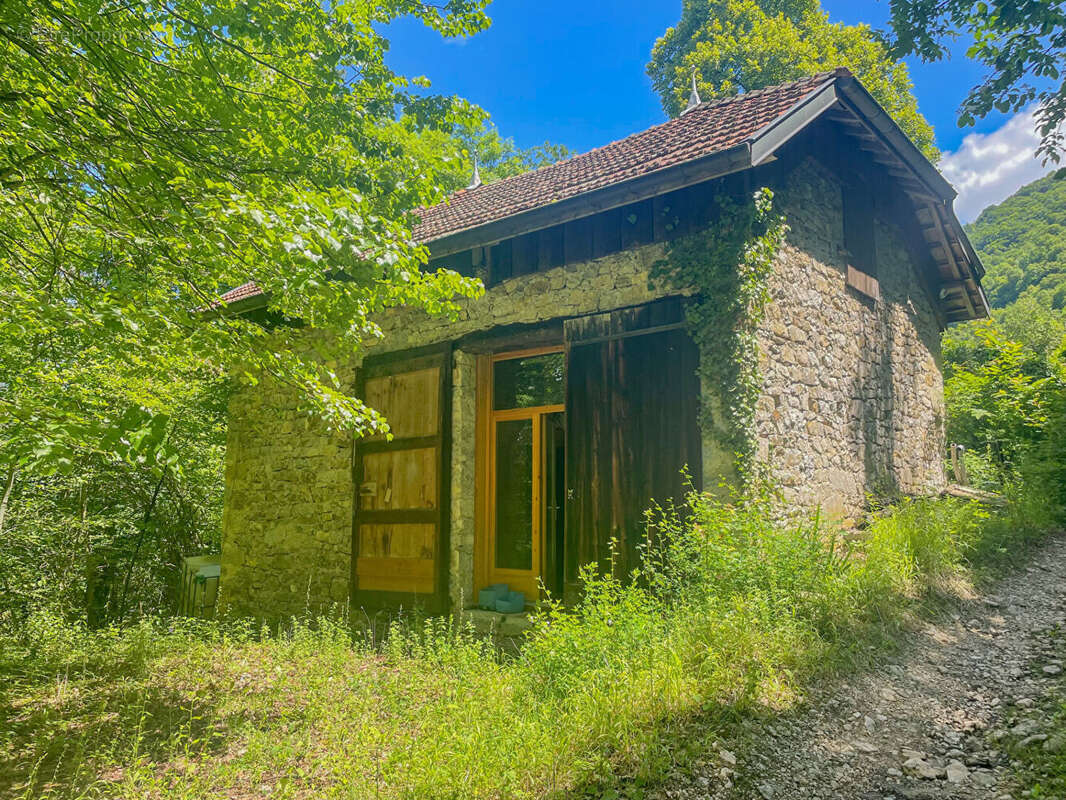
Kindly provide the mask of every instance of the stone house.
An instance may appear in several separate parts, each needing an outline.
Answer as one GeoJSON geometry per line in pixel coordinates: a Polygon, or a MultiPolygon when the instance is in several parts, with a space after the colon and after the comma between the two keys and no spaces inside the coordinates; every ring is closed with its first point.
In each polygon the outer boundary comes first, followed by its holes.
{"type": "MultiPolygon", "coordinates": [[[[753,410],[757,458],[771,469],[789,503],[846,516],[860,513],[869,494],[934,493],[944,485],[944,412],[939,340],[946,323],[988,315],[980,265],[951,207],[955,192],[849,72],[840,70],[721,101],[693,104],[677,119],[534,172],[461,191],[439,206],[423,210],[416,234],[430,249],[433,262],[485,280],[485,297],[466,303],[457,322],[402,309],[380,319],[385,336],[362,362],[339,365],[355,393],[386,414],[395,438],[356,440],[319,431],[286,393],[267,384],[241,389],[231,402],[223,523],[222,596],[235,612],[271,616],[334,603],[373,608],[417,604],[433,612],[471,604],[480,588],[503,582],[534,600],[541,586],[572,597],[583,563],[607,564],[616,540],[615,569],[628,570],[642,535],[642,512],[652,503],[680,496],[684,466],[695,485],[711,488],[731,473],[733,456],[700,425],[701,399],[714,389],[697,379],[699,357],[684,316],[694,290],[651,281],[652,269],[679,237],[715,224],[716,198],[770,186],[790,228],[768,280],[769,300],[757,329],[761,389],[753,410]]],[[[223,298],[235,314],[263,307],[268,299],[250,284],[223,298]]]]}

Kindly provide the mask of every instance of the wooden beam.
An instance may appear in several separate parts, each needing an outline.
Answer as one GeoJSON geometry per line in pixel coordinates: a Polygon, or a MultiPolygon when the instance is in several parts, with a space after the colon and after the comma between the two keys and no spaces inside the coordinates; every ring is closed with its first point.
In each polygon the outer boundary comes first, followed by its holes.
{"type": "Polygon", "coordinates": [[[931,195],[947,203],[956,196],[955,190],[925,157],[863,86],[853,76],[837,79],[838,97],[841,105],[853,112],[856,118],[866,126],[870,133],[883,142],[888,150],[906,166],[914,172],[915,176],[927,189],[931,195]]]}
{"type": "MultiPolygon", "coordinates": [[[[958,281],[963,281],[964,277],[948,241],[946,233],[943,228],[942,221],[938,211],[934,205],[928,206],[930,215],[935,222],[933,230],[936,237],[940,245],[951,258],[950,263],[954,278],[958,281]]],[[[979,316],[976,311],[968,291],[963,294],[967,306],[971,315],[975,318],[979,316]]]]}
{"type": "Polygon", "coordinates": [[[764,128],[751,139],[750,159],[751,165],[755,166],[768,162],[781,147],[802,131],[807,129],[810,124],[837,105],[838,99],[835,81],[831,81],[824,86],[796,104],[781,117],[764,128]]]}

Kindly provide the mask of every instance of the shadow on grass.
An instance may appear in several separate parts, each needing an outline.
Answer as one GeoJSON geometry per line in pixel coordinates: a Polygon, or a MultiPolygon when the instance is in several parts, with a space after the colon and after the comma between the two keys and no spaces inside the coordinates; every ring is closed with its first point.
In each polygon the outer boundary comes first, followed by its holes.
{"type": "MultiPolygon", "coordinates": [[[[558,798],[612,798],[638,800],[647,797],[675,796],[672,792],[681,786],[694,793],[692,797],[702,797],[713,787],[690,784],[684,779],[705,773],[708,777],[723,766],[718,754],[720,748],[729,748],[728,742],[743,741],[745,735],[773,725],[802,718],[809,708],[802,700],[776,708],[759,701],[762,691],[752,683],[733,702],[720,702],[682,714],[661,718],[641,732],[644,749],[638,764],[623,765],[607,774],[589,779],[560,794],[558,798]]],[[[840,667],[814,678],[829,685],[844,680],[847,676],[890,659],[896,651],[895,640],[890,643],[886,641],[885,649],[868,656],[859,656],[846,667],[840,667]]],[[[737,787],[755,791],[751,776],[742,772],[731,775],[737,787]]]]}
{"type": "Polygon", "coordinates": [[[198,758],[224,751],[230,721],[215,714],[213,703],[206,697],[191,697],[182,691],[151,686],[134,680],[106,676],[74,683],[57,682],[46,688],[40,687],[17,696],[9,691],[0,696],[0,799],[55,795],[59,797],[81,796],[83,790],[96,782],[121,779],[122,771],[110,765],[127,762],[126,755],[133,753],[150,764],[163,764],[183,754],[198,758]]]}

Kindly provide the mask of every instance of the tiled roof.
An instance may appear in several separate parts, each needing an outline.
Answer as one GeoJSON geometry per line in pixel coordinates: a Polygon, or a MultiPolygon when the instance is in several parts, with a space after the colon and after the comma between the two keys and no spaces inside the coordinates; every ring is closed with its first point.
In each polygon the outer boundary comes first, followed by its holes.
{"type": "MultiPolygon", "coordinates": [[[[424,243],[531,210],[727,150],[754,137],[757,133],[833,78],[851,74],[844,68],[729,98],[703,103],[679,117],[581,155],[532,171],[473,189],[460,190],[440,204],[418,211],[422,221],[413,230],[416,239],[424,243]]],[[[246,283],[223,294],[219,302],[229,304],[262,294],[254,283],[246,283]]]]}
{"type": "Polygon", "coordinates": [[[248,282],[232,289],[222,295],[219,299],[218,303],[224,305],[230,304],[252,297],[258,296],[262,293],[258,286],[253,282],[248,282]]]}
{"type": "Polygon", "coordinates": [[[428,242],[468,229],[696,159],[726,150],[747,140],[788,111],[792,106],[836,76],[851,74],[844,70],[837,70],[726,99],[701,104],[679,117],[586,153],[536,170],[472,189],[461,190],[442,203],[420,211],[421,221],[414,231],[417,240],[428,242]]]}

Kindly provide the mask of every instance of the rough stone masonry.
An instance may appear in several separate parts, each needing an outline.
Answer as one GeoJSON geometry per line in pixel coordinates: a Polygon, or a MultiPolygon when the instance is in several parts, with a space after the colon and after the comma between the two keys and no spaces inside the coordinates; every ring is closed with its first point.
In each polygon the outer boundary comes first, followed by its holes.
{"type": "MultiPolygon", "coordinates": [[[[868,494],[936,492],[943,486],[944,413],[938,323],[932,302],[894,227],[879,220],[876,237],[881,298],[874,300],[846,287],[841,184],[830,170],[809,157],[789,173],[776,199],[790,226],[788,242],[779,255],[770,286],[772,296],[759,337],[764,390],[756,413],[760,458],[771,467],[789,503],[845,517],[859,514],[868,494]]],[[[223,517],[222,603],[235,613],[274,617],[348,603],[352,508],[352,440],[326,431],[298,410],[292,394],[268,381],[241,389],[232,397],[226,461],[226,492],[223,517]]],[[[398,310],[381,321],[384,335],[374,354],[447,341],[500,326],[579,316],[647,303],[669,293],[665,288],[649,287],[649,269],[664,251],[657,243],[581,263],[509,279],[491,287],[481,299],[464,303],[458,321],[431,318],[421,312],[398,310]]],[[[456,349],[453,365],[450,591],[454,607],[473,598],[474,500],[475,357],[456,349]]],[[[730,458],[708,440],[703,441],[704,483],[712,488],[730,458]]],[[[351,386],[359,360],[331,365],[351,386]]]]}

